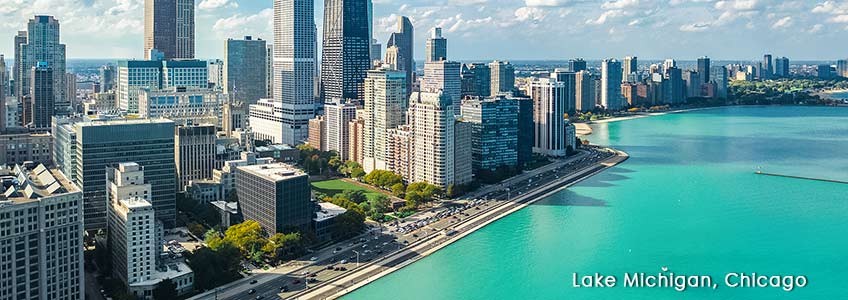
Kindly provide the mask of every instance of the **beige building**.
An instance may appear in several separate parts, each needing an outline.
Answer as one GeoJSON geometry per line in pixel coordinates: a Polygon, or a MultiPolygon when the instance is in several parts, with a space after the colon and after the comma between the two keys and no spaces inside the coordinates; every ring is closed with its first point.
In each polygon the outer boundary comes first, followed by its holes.
{"type": "Polygon", "coordinates": [[[404,180],[410,181],[412,177],[414,161],[412,157],[414,140],[412,127],[408,125],[402,125],[394,129],[387,130],[387,143],[388,149],[387,170],[403,176],[404,180]]]}
{"type": "Polygon", "coordinates": [[[175,128],[174,141],[175,145],[174,149],[177,175],[177,191],[185,191],[191,180],[210,179],[212,176],[212,170],[215,169],[217,151],[216,146],[217,133],[215,125],[199,125],[195,126],[180,126],[175,128]]]}
{"type": "Polygon", "coordinates": [[[309,132],[307,142],[312,147],[321,151],[327,151],[326,136],[327,128],[327,124],[324,116],[317,116],[309,121],[309,132]]]}
{"type": "Polygon", "coordinates": [[[413,92],[410,97],[411,106],[408,112],[411,126],[414,132],[414,137],[412,158],[413,168],[410,182],[425,182],[445,188],[455,183],[455,150],[454,146],[455,122],[453,104],[450,96],[440,91],[430,92],[413,92]]]}
{"type": "Polygon", "coordinates": [[[6,134],[0,134],[0,166],[7,165],[21,164],[28,161],[52,165],[52,159],[53,137],[48,133],[10,133],[6,134]]]}
{"type": "Polygon", "coordinates": [[[360,116],[363,110],[358,110],[357,113],[358,116],[353,120],[348,123],[349,129],[349,149],[348,153],[350,157],[349,156],[349,160],[357,162],[361,165],[363,161],[362,151],[363,141],[364,123],[364,119],[360,116]]]}
{"type": "Polygon", "coordinates": [[[408,105],[408,99],[406,99],[406,74],[402,71],[395,71],[385,67],[369,71],[365,83],[364,126],[362,144],[363,167],[366,173],[377,169],[386,170],[388,149],[386,141],[387,137],[387,131],[404,123],[404,110],[408,105]]]}

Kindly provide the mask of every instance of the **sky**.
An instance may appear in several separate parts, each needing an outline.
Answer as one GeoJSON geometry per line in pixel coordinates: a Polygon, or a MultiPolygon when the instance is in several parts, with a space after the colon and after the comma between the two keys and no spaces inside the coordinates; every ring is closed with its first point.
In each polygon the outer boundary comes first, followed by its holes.
{"type": "MultiPolygon", "coordinates": [[[[603,1],[580,0],[374,0],[374,36],[383,46],[396,25],[397,15],[410,16],[416,31],[415,58],[423,58],[424,42],[431,27],[441,26],[448,41],[448,57],[454,60],[510,59],[566,59],[578,57],[593,59],[631,55],[652,59],[672,58],[686,60],[705,55],[717,59],[748,60],[761,59],[764,52],[797,60],[832,59],[848,57],[848,0],[804,0],[792,1],[758,0],[619,0],[603,1]]],[[[143,54],[143,0],[0,0],[0,53],[12,56],[14,33],[24,28],[27,20],[37,14],[55,15],[61,23],[61,41],[66,44],[68,58],[141,58],[143,54]]],[[[272,40],[272,0],[196,0],[196,57],[206,59],[222,57],[224,41],[229,37],[251,36],[272,40]]],[[[324,0],[315,2],[316,22],[320,34],[324,0]]]]}

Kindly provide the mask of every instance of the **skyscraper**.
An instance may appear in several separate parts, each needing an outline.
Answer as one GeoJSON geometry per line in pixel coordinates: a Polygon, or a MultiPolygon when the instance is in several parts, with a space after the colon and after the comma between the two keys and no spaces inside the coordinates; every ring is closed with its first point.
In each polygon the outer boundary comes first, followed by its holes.
{"type": "MultiPolygon", "coordinates": [[[[32,77],[31,69],[42,63],[49,67],[53,71],[51,80],[54,100],[52,106],[56,114],[64,115],[70,112],[70,103],[66,96],[66,58],[65,45],[60,43],[60,23],[52,16],[36,16],[27,23],[26,43],[19,45],[21,58],[20,65],[15,66],[20,77],[15,78],[16,84],[19,88],[18,95],[19,103],[24,103],[21,98],[31,93],[32,77]]],[[[20,40],[16,38],[16,42],[20,40]]]]}
{"type": "Polygon", "coordinates": [[[151,55],[151,51],[155,50],[163,55],[165,59],[193,59],[195,50],[194,40],[195,36],[194,0],[145,0],[144,15],[144,57],[148,60],[155,59],[155,55],[151,55]]]}
{"type": "Polygon", "coordinates": [[[710,58],[705,56],[697,58],[697,68],[696,70],[699,75],[700,73],[700,77],[703,83],[707,83],[709,82],[710,74],[710,58]]]}
{"type": "Polygon", "coordinates": [[[105,65],[100,68],[99,76],[100,82],[100,92],[104,92],[109,91],[115,89],[116,81],[116,69],[114,65],[105,65]]]}
{"type": "Polygon", "coordinates": [[[386,170],[387,156],[387,131],[404,123],[404,111],[407,106],[405,72],[392,70],[385,68],[381,68],[369,71],[365,82],[364,121],[362,140],[362,147],[363,167],[366,172],[370,172],[376,169],[386,170]]]}
{"type": "Polygon", "coordinates": [[[455,124],[454,109],[451,97],[440,91],[433,92],[423,91],[421,92],[413,92],[411,96],[409,113],[410,124],[413,128],[414,136],[412,159],[413,163],[413,170],[412,182],[425,182],[445,188],[455,183],[455,151],[454,146],[455,124]]]}
{"type": "Polygon", "coordinates": [[[308,121],[315,117],[315,81],[316,63],[315,59],[316,51],[316,29],[314,21],[314,1],[308,0],[274,0],[274,38],[273,97],[274,101],[280,103],[282,126],[282,143],[293,145],[306,140],[308,136],[308,121]]]}
{"type": "Polygon", "coordinates": [[[349,134],[349,122],[353,120],[356,116],[356,105],[348,102],[344,103],[338,102],[325,104],[325,116],[326,126],[326,144],[327,150],[337,152],[342,161],[346,161],[350,159],[349,150],[350,137],[349,134]]]}
{"type": "MultiPolygon", "coordinates": [[[[556,75],[552,74],[549,78],[538,78],[530,83],[530,95],[533,100],[534,115],[533,119],[534,123],[535,143],[534,142],[533,152],[549,156],[562,157],[566,155],[565,126],[564,114],[567,113],[566,106],[567,90],[564,82],[558,81],[556,75]]],[[[616,85],[621,85],[620,80],[616,85]]],[[[617,74],[621,74],[620,69],[617,74]]]]}
{"type": "Polygon", "coordinates": [[[265,98],[267,94],[265,77],[267,52],[266,42],[261,39],[254,39],[250,36],[245,36],[243,40],[228,39],[225,43],[224,49],[225,53],[223,68],[223,85],[225,93],[229,95],[231,99],[248,104],[254,104],[261,98],[265,98]]]}
{"type": "Polygon", "coordinates": [[[212,178],[212,171],[215,167],[217,130],[215,125],[189,125],[175,127],[174,140],[174,156],[176,168],[177,180],[177,188],[180,192],[184,191],[191,181],[212,178]]]}
{"type": "Polygon", "coordinates": [[[663,72],[669,72],[667,71],[671,68],[677,67],[676,61],[673,59],[666,59],[663,64],[663,72]]]}
{"type": "Polygon", "coordinates": [[[569,69],[573,72],[578,72],[582,71],[587,70],[587,65],[585,60],[581,58],[576,58],[578,59],[570,59],[569,62],[569,69]]]}
{"type": "Polygon", "coordinates": [[[601,106],[608,110],[621,110],[627,106],[621,94],[621,84],[622,80],[620,77],[622,74],[620,62],[614,59],[607,59],[602,62],[601,71],[601,106]]]}
{"type": "Polygon", "coordinates": [[[626,56],[623,61],[622,69],[623,67],[622,76],[622,80],[626,82],[629,82],[628,78],[632,74],[638,71],[638,60],[636,56],[626,56]]]}
{"type": "Polygon", "coordinates": [[[519,107],[518,100],[502,96],[495,98],[466,100],[462,105],[462,118],[471,125],[472,166],[475,174],[490,173],[502,167],[515,167],[518,163],[518,123],[519,107]]]}
{"type": "Polygon", "coordinates": [[[443,60],[447,60],[447,41],[442,35],[442,28],[438,27],[434,27],[431,32],[431,36],[427,39],[426,44],[425,62],[433,62],[443,60]]]}
{"type": "Polygon", "coordinates": [[[471,63],[464,66],[462,74],[462,96],[472,96],[487,97],[491,95],[491,74],[488,65],[484,63],[471,63]]]}
{"type": "Polygon", "coordinates": [[[25,98],[29,101],[24,103],[23,123],[29,128],[40,131],[50,130],[51,120],[54,114],[54,94],[55,92],[53,82],[53,69],[43,62],[32,68],[29,77],[31,81],[30,86],[30,91],[25,98]]]}
{"type": "Polygon", "coordinates": [[[24,71],[23,64],[23,58],[24,54],[22,51],[22,45],[27,43],[28,36],[27,31],[18,31],[14,38],[14,61],[12,74],[14,79],[14,85],[12,88],[12,95],[17,96],[20,104],[20,94],[23,89],[21,85],[22,83],[22,75],[24,71]]]}
{"type": "MultiPolygon", "coordinates": [[[[421,82],[420,91],[434,92],[440,90],[444,92],[445,96],[450,97],[453,103],[461,103],[461,80],[460,75],[462,63],[444,60],[425,62],[424,76],[421,82]]],[[[453,108],[456,115],[460,115],[460,107],[454,104],[453,108]]]]}
{"type": "Polygon", "coordinates": [[[490,73],[491,77],[490,82],[491,96],[495,96],[503,92],[510,92],[514,90],[515,86],[515,74],[514,67],[507,61],[501,61],[495,60],[489,64],[490,73]]]}
{"type": "Polygon", "coordinates": [[[761,73],[761,78],[764,79],[770,79],[775,72],[773,63],[772,56],[771,54],[765,54],[763,59],[763,63],[761,73]]]}
{"type": "Polygon", "coordinates": [[[387,43],[386,62],[390,61],[388,48],[395,47],[393,54],[394,57],[390,63],[394,65],[395,70],[400,70],[405,72],[407,81],[406,86],[406,99],[412,91],[412,83],[414,79],[413,75],[415,71],[415,66],[413,57],[414,49],[414,41],[413,37],[414,29],[412,24],[408,17],[404,16],[398,16],[397,32],[392,33],[387,43]]]}
{"type": "Polygon", "coordinates": [[[560,82],[563,82],[565,89],[565,102],[563,103],[564,107],[560,108],[567,113],[576,111],[577,73],[573,72],[566,71],[563,69],[557,69],[550,75],[555,78],[560,82]]]}
{"type": "Polygon", "coordinates": [[[686,84],[683,78],[681,69],[673,66],[665,69],[667,81],[668,89],[670,89],[670,98],[666,98],[666,101],[672,104],[677,104],[685,102],[686,98],[686,84]]]}
{"type": "MultiPolygon", "coordinates": [[[[776,77],[781,78],[788,78],[790,74],[789,70],[790,60],[786,57],[775,58],[775,73],[776,77]]],[[[845,61],[840,67],[838,63],[838,68],[839,76],[846,77],[848,74],[848,61],[845,61]]]]}
{"type": "Polygon", "coordinates": [[[575,111],[586,112],[594,110],[596,102],[592,93],[592,86],[594,83],[594,79],[588,71],[584,70],[575,73],[575,111]]]}
{"type": "Polygon", "coordinates": [[[369,1],[353,0],[324,0],[324,9],[323,44],[321,66],[320,95],[321,99],[324,103],[331,102],[332,98],[349,99],[361,99],[363,95],[363,84],[366,72],[371,67],[370,53],[371,41],[369,1]]]}
{"type": "Polygon", "coordinates": [[[6,107],[6,100],[7,92],[9,88],[9,80],[4,55],[0,54],[0,134],[4,133],[6,129],[7,116],[6,107]]]}

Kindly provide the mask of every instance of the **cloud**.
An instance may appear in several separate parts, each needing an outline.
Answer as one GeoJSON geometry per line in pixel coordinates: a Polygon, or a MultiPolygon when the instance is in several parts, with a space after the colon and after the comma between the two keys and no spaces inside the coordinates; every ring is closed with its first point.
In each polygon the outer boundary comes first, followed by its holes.
{"type": "Polygon", "coordinates": [[[823,28],[823,24],[815,24],[806,32],[811,33],[816,33],[820,32],[823,28]]]}
{"type": "Polygon", "coordinates": [[[224,7],[229,8],[238,8],[238,3],[228,0],[202,0],[197,6],[199,9],[206,10],[216,9],[224,7]]]}
{"type": "Polygon", "coordinates": [[[594,19],[587,19],[586,24],[602,25],[606,23],[611,19],[615,18],[629,15],[630,13],[624,10],[615,9],[613,10],[608,10],[602,13],[601,15],[594,19]]]}
{"type": "Polygon", "coordinates": [[[212,28],[217,37],[223,39],[231,37],[238,37],[244,35],[251,35],[261,37],[265,36],[269,41],[271,36],[271,30],[273,27],[273,8],[267,8],[255,14],[245,15],[235,14],[229,17],[217,19],[212,28]]]}
{"type": "Polygon", "coordinates": [[[789,27],[792,23],[792,17],[788,16],[785,17],[778,20],[772,24],[771,28],[776,29],[784,28],[789,27]]]}
{"type": "Polygon", "coordinates": [[[601,8],[609,10],[616,9],[623,9],[638,6],[639,4],[639,0],[618,0],[616,1],[610,1],[606,2],[601,5],[601,8]]]}
{"type": "Polygon", "coordinates": [[[535,7],[521,7],[516,10],[514,14],[516,20],[521,21],[527,21],[538,22],[544,20],[547,14],[547,12],[543,9],[535,7]]]}
{"type": "Polygon", "coordinates": [[[565,6],[569,4],[571,4],[571,2],[567,0],[525,0],[525,6],[528,7],[556,7],[565,6]]]}
{"type": "Polygon", "coordinates": [[[688,24],[682,25],[679,29],[680,31],[689,32],[700,32],[708,30],[710,28],[710,24],[704,23],[695,23],[693,24],[688,24]]]}

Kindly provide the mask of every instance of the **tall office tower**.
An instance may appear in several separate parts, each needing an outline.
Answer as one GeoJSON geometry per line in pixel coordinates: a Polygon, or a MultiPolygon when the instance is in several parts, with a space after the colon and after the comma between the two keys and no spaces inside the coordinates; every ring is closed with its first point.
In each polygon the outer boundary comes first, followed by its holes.
{"type": "Polygon", "coordinates": [[[570,59],[569,62],[569,70],[573,72],[578,72],[587,70],[587,65],[585,60],[581,58],[576,58],[578,59],[570,59]]]}
{"type": "Polygon", "coordinates": [[[69,103],[71,107],[71,112],[76,112],[79,105],[79,101],[77,99],[77,79],[76,74],[72,73],[65,73],[66,81],[66,89],[65,94],[69,103]]]}
{"type": "Polygon", "coordinates": [[[223,85],[225,93],[229,95],[231,99],[248,104],[254,104],[261,98],[265,98],[267,95],[265,78],[267,77],[265,73],[267,53],[266,41],[259,39],[254,39],[250,36],[245,36],[243,40],[229,39],[225,42],[224,50],[225,54],[223,68],[223,85]]]}
{"type": "Polygon", "coordinates": [[[696,71],[690,70],[683,72],[683,80],[685,81],[686,91],[686,98],[699,97],[701,96],[701,86],[703,83],[702,74],[696,71]]]}
{"type": "Polygon", "coordinates": [[[349,151],[350,135],[348,123],[356,118],[356,105],[349,103],[342,103],[338,102],[336,103],[325,104],[326,138],[327,150],[332,151],[336,151],[340,157],[342,161],[346,161],[350,159],[349,151]]]}
{"type": "Polygon", "coordinates": [[[820,79],[830,79],[834,76],[834,71],[832,65],[826,64],[821,64],[816,66],[816,76],[820,79]]]}
{"type": "Polygon", "coordinates": [[[327,129],[327,125],[324,114],[316,117],[313,119],[309,120],[309,133],[307,143],[314,148],[321,151],[327,151],[326,135],[327,129]]]}
{"type": "Polygon", "coordinates": [[[762,66],[761,77],[763,79],[770,79],[775,72],[773,63],[772,56],[771,54],[765,54],[763,60],[762,66]]]}
{"type": "Polygon", "coordinates": [[[453,186],[467,184],[473,181],[474,175],[472,163],[472,132],[471,123],[463,121],[459,119],[454,119],[454,146],[453,150],[454,156],[454,163],[453,167],[454,171],[454,176],[452,184],[453,186]]]}
{"type": "Polygon", "coordinates": [[[705,56],[697,58],[697,68],[696,70],[699,75],[700,73],[700,78],[704,84],[709,82],[710,74],[710,58],[705,56]]]}
{"type": "Polygon", "coordinates": [[[320,97],[324,103],[331,102],[332,98],[349,99],[361,99],[363,95],[363,84],[366,73],[371,67],[370,50],[371,44],[370,17],[368,1],[354,0],[324,0],[324,6],[323,47],[321,64],[320,97]]]}
{"type": "Polygon", "coordinates": [[[413,154],[412,156],[414,167],[412,182],[425,182],[445,188],[455,183],[455,154],[454,149],[455,121],[453,104],[450,96],[440,91],[433,92],[424,91],[411,93],[409,117],[414,134],[413,154]]]}
{"type": "Polygon", "coordinates": [[[188,126],[179,126],[175,128],[174,139],[174,157],[176,166],[177,182],[177,189],[181,192],[185,190],[192,180],[212,179],[212,171],[215,167],[217,130],[215,125],[198,125],[192,126],[188,126]]]}
{"type": "Polygon", "coordinates": [[[607,59],[602,62],[601,71],[601,106],[608,110],[621,110],[627,106],[621,95],[621,86],[620,84],[622,80],[620,77],[622,73],[621,68],[621,63],[614,59],[607,59]]]}
{"type": "Polygon", "coordinates": [[[666,75],[668,88],[670,89],[670,97],[666,100],[671,104],[677,104],[685,102],[686,98],[686,83],[683,79],[682,70],[676,67],[670,67],[664,70],[666,75]]]}
{"type": "Polygon", "coordinates": [[[495,96],[503,92],[512,92],[515,88],[515,74],[514,67],[507,61],[500,61],[496,60],[488,64],[491,76],[490,82],[491,96],[495,96]]]}
{"type": "Polygon", "coordinates": [[[355,119],[348,123],[349,137],[349,148],[348,152],[349,158],[348,160],[355,161],[361,165],[363,162],[362,152],[363,145],[364,123],[364,119],[360,116],[364,110],[359,109],[361,110],[357,110],[357,116],[355,119]]]}
{"type": "Polygon", "coordinates": [[[518,100],[502,96],[495,98],[466,100],[462,105],[462,118],[471,125],[471,143],[472,165],[475,174],[479,177],[487,177],[492,178],[493,172],[503,167],[513,168],[518,165],[518,134],[519,126],[518,122],[519,108],[518,100]]]}
{"type": "Polygon", "coordinates": [[[518,133],[517,156],[519,166],[523,166],[533,160],[533,148],[535,141],[535,134],[534,130],[535,126],[534,121],[534,114],[533,99],[526,97],[515,97],[518,104],[518,133]]]}
{"type": "Polygon", "coordinates": [[[14,84],[11,93],[17,98],[20,104],[20,94],[23,90],[22,85],[21,87],[23,72],[27,71],[22,67],[23,63],[23,58],[22,45],[27,43],[28,36],[27,31],[18,31],[14,38],[14,52],[13,54],[14,58],[14,62],[12,68],[12,75],[14,79],[14,84]]]}
{"type": "Polygon", "coordinates": [[[576,111],[577,77],[577,73],[573,72],[566,71],[563,69],[557,69],[549,75],[558,81],[563,83],[565,87],[565,102],[563,103],[564,107],[561,109],[568,113],[576,111]]]}
{"type": "Polygon", "coordinates": [[[407,81],[406,86],[406,98],[407,100],[412,91],[412,84],[414,80],[415,65],[413,55],[414,51],[414,36],[413,38],[414,29],[412,24],[408,17],[404,16],[398,16],[397,31],[392,33],[387,43],[386,61],[394,66],[395,70],[405,71],[405,77],[407,81]],[[393,51],[393,62],[389,62],[389,48],[396,47],[393,51]]]}
{"type": "Polygon", "coordinates": [[[574,110],[582,112],[586,112],[594,110],[595,106],[595,100],[592,94],[592,90],[593,78],[589,72],[584,70],[575,73],[574,96],[574,110]]]}
{"type": "Polygon", "coordinates": [[[66,97],[66,58],[65,45],[59,42],[60,34],[60,23],[52,16],[36,16],[28,21],[26,35],[27,33],[26,43],[20,45],[21,64],[16,66],[21,77],[14,79],[19,87],[18,96],[19,102],[23,104],[22,97],[31,93],[32,77],[31,69],[41,64],[45,64],[52,69],[52,89],[54,99],[52,105],[56,114],[64,115],[69,112],[70,103],[66,97]]]}
{"type": "Polygon", "coordinates": [[[376,62],[380,61],[382,58],[382,44],[378,42],[378,40],[372,38],[370,49],[370,59],[372,66],[374,66],[376,62]]]}
{"type": "Polygon", "coordinates": [[[455,115],[460,115],[460,108],[458,105],[461,101],[461,94],[462,90],[460,74],[462,63],[444,60],[425,62],[424,75],[422,79],[420,89],[422,91],[434,92],[438,90],[443,91],[445,95],[451,97],[451,102],[458,104],[453,106],[455,115]]]}
{"type": "MultiPolygon", "coordinates": [[[[844,77],[848,77],[848,59],[839,59],[841,60],[837,60],[837,72],[839,76],[844,77]]],[[[788,59],[787,57],[786,62],[786,69],[788,70],[789,66],[788,59]]],[[[788,71],[787,72],[787,77],[788,75],[788,71]]]]}
{"type": "Polygon", "coordinates": [[[73,178],[83,191],[85,228],[87,232],[107,228],[107,210],[106,189],[104,173],[106,167],[120,162],[133,161],[145,167],[147,182],[153,186],[151,201],[156,211],[157,219],[162,220],[166,227],[173,227],[176,215],[175,201],[176,187],[174,149],[174,122],[166,119],[94,119],[86,118],[54,118],[53,133],[55,137],[54,146],[54,159],[63,172],[73,178]]]}
{"type": "Polygon", "coordinates": [[[151,55],[152,50],[162,54],[165,59],[193,59],[195,50],[194,40],[195,36],[194,4],[194,0],[145,0],[144,15],[144,56],[146,60],[154,60],[157,55],[151,55]]]}
{"type": "Polygon", "coordinates": [[[99,69],[100,91],[97,92],[106,92],[115,89],[116,85],[116,69],[114,65],[104,65],[99,69]]]}
{"type": "MultiPolygon", "coordinates": [[[[670,68],[676,68],[677,66],[676,61],[673,59],[666,59],[663,64],[663,72],[666,73],[667,73],[670,68]]],[[[653,70],[652,73],[654,73],[653,70]]]]}
{"type": "Polygon", "coordinates": [[[442,28],[438,27],[434,27],[431,31],[431,35],[426,41],[425,63],[430,62],[434,62],[443,60],[447,60],[447,41],[442,35],[442,28]]]}
{"type": "Polygon", "coordinates": [[[629,79],[631,74],[638,72],[638,60],[636,56],[626,56],[623,61],[622,68],[622,78],[623,82],[636,82],[639,80],[630,81],[629,79]]]}
{"type": "Polygon", "coordinates": [[[306,228],[311,222],[314,210],[314,204],[311,200],[311,191],[308,175],[292,166],[281,163],[246,166],[238,167],[236,173],[236,190],[238,194],[239,206],[245,220],[253,220],[258,222],[268,235],[273,235],[294,228],[306,228]]]}
{"type": "Polygon", "coordinates": [[[0,225],[0,247],[2,255],[0,262],[0,277],[4,280],[0,286],[1,299],[43,299],[76,300],[85,298],[85,286],[83,264],[83,241],[82,192],[57,169],[49,169],[41,164],[31,170],[15,165],[12,175],[20,180],[10,181],[4,194],[0,194],[0,216],[3,216],[0,225]]]}
{"type": "Polygon", "coordinates": [[[266,45],[266,60],[265,58],[266,65],[265,72],[266,90],[266,94],[265,98],[271,99],[273,98],[274,84],[274,78],[273,65],[274,63],[273,58],[274,56],[273,43],[266,45]]]}
{"type": "Polygon", "coordinates": [[[40,63],[30,70],[29,80],[30,90],[25,98],[23,117],[23,123],[29,128],[38,131],[46,131],[50,129],[51,124],[51,120],[54,114],[55,86],[53,83],[54,75],[53,77],[54,70],[45,63],[40,63]]]}
{"type": "MultiPolygon", "coordinates": [[[[781,78],[788,78],[790,74],[789,69],[789,65],[790,65],[788,57],[780,57],[775,59],[775,73],[776,77],[781,78]]],[[[838,63],[838,68],[839,76],[844,77],[848,74],[848,61],[839,60],[844,62],[841,66],[838,63]]]]}
{"type": "Polygon", "coordinates": [[[116,99],[119,108],[129,113],[139,113],[139,96],[142,89],[158,90],[156,89],[185,88],[208,89],[208,65],[207,61],[193,60],[165,61],[129,61],[118,61],[118,69],[116,99]]]}
{"type": "Polygon", "coordinates": [[[484,63],[473,63],[471,64],[465,64],[461,73],[462,79],[462,97],[469,96],[487,97],[491,95],[491,74],[488,65],[484,63]]]}
{"type": "Polygon", "coordinates": [[[710,73],[712,77],[709,81],[714,84],[715,92],[713,96],[717,98],[727,98],[728,94],[729,75],[726,66],[713,66],[710,73]]]}
{"type": "Polygon", "coordinates": [[[314,2],[309,0],[274,0],[274,38],[273,97],[274,101],[280,103],[282,126],[282,143],[294,145],[306,140],[308,136],[308,121],[314,117],[316,108],[315,99],[316,41],[316,29],[314,21],[314,2]]]}
{"type": "MultiPolygon", "coordinates": [[[[557,80],[556,76],[553,73],[550,78],[540,78],[535,80],[530,83],[530,96],[533,100],[534,114],[534,133],[535,139],[533,152],[549,156],[562,157],[566,156],[565,127],[566,122],[564,116],[567,112],[566,108],[567,94],[567,89],[565,83],[557,80]]],[[[614,74],[621,74],[620,70],[614,74]]],[[[620,80],[618,83],[620,89],[620,80]]]]}
{"type": "Polygon", "coordinates": [[[395,128],[405,122],[404,111],[408,104],[406,97],[406,81],[405,72],[391,70],[386,67],[368,71],[368,76],[365,81],[365,96],[363,117],[364,121],[364,129],[362,143],[363,168],[367,173],[377,169],[386,170],[386,156],[387,150],[386,139],[387,130],[395,128]]]}
{"type": "Polygon", "coordinates": [[[9,80],[4,55],[0,54],[0,134],[4,133],[6,129],[7,121],[6,97],[8,94],[9,84],[9,80]]]}

